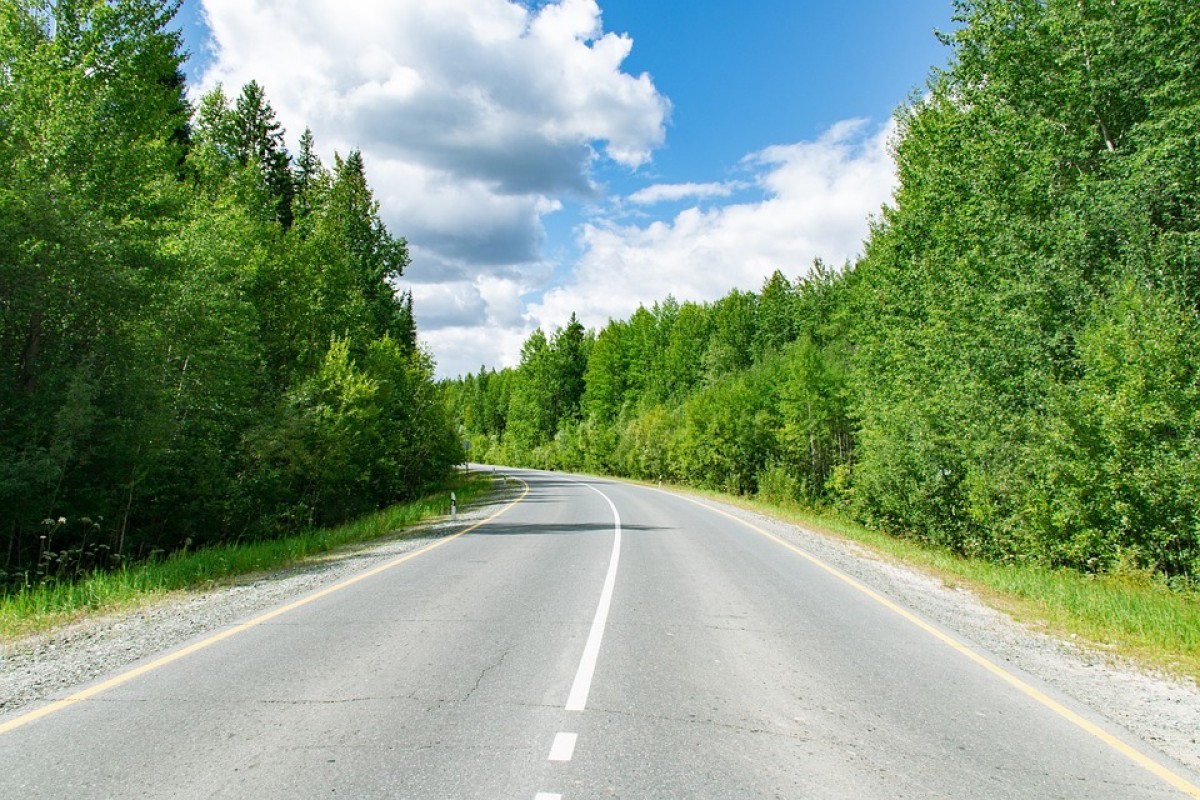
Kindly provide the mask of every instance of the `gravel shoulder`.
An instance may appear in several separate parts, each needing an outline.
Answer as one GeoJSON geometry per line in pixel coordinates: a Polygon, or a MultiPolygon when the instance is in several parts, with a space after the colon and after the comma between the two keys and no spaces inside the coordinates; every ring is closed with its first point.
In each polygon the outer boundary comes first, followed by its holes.
{"type": "MultiPolygon", "coordinates": [[[[741,508],[706,500],[779,536],[908,607],[1004,663],[1051,686],[1194,772],[1200,773],[1200,689],[1196,683],[1146,671],[1106,654],[1045,635],[985,605],[969,590],[948,587],[938,578],[883,558],[859,546],[741,508]]],[[[50,633],[0,644],[0,715],[7,715],[31,703],[63,695],[65,691],[238,622],[448,536],[495,513],[517,495],[511,487],[461,511],[457,523],[442,520],[424,525],[400,539],[349,549],[302,566],[202,592],[176,593],[137,610],[84,620],[50,633]]]]}

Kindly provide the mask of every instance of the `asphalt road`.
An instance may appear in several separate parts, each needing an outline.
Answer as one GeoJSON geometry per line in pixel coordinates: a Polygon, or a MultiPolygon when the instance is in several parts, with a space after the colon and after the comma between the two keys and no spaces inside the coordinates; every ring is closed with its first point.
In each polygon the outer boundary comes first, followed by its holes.
{"type": "Polygon", "coordinates": [[[544,473],[515,471],[530,487],[522,501],[472,531],[359,580],[147,662],[135,677],[112,676],[86,688],[78,702],[35,705],[0,721],[0,798],[515,798],[519,800],[593,798],[1200,798],[1194,777],[1031,678],[1009,672],[972,646],[778,540],[701,504],[650,488],[544,473]]]}

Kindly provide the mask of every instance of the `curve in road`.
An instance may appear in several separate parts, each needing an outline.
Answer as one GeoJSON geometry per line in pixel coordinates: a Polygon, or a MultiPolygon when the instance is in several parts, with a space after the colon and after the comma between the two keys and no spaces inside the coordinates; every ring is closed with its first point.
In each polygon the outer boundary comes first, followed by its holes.
{"type": "Polygon", "coordinates": [[[526,485],[522,497],[487,519],[445,539],[0,722],[0,795],[7,797],[316,797],[559,798],[934,797],[1200,798],[1193,775],[1090,711],[989,657],[986,652],[760,526],[697,499],[630,484],[531,471],[513,471],[526,485]]]}

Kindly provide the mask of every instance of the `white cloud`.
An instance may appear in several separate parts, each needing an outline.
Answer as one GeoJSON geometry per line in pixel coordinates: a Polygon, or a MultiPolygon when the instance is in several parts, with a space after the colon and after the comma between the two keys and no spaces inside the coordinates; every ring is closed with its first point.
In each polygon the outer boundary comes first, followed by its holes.
{"type": "Polygon", "coordinates": [[[533,328],[515,328],[472,325],[419,330],[420,341],[437,356],[437,374],[442,377],[454,377],[478,372],[481,367],[489,369],[500,369],[517,365],[521,346],[533,328]]]}
{"type": "Polygon", "coordinates": [[[894,125],[871,131],[862,119],[836,124],[816,141],[770,147],[743,160],[744,166],[759,171],[757,182],[764,196],[756,202],[732,203],[705,210],[693,207],[680,212],[669,222],[658,221],[645,225],[623,225],[601,219],[585,225],[580,234],[584,254],[566,283],[545,293],[542,301],[530,309],[531,316],[547,329],[564,323],[573,311],[588,325],[601,326],[610,318],[626,318],[640,304],[649,304],[670,294],[680,300],[713,301],[733,288],[756,289],[776,268],[793,277],[806,273],[815,257],[837,266],[858,254],[868,232],[869,219],[892,195],[896,174],[888,148],[894,125]]]}
{"type": "Polygon", "coordinates": [[[437,357],[439,375],[454,376],[476,371],[482,363],[495,368],[515,365],[522,343],[534,327],[526,316],[522,297],[530,288],[522,280],[485,276],[472,280],[446,283],[414,284],[412,288],[420,338],[429,346],[437,357]]]}
{"type": "MultiPolygon", "coordinates": [[[[421,333],[435,343],[437,327],[490,308],[471,292],[492,278],[522,282],[523,291],[544,272],[542,216],[559,208],[562,195],[596,196],[591,169],[600,157],[632,170],[645,163],[664,139],[669,104],[646,75],[633,76],[620,69],[633,43],[628,37],[604,32],[596,0],[562,0],[535,10],[511,0],[201,0],[212,37],[212,61],[198,88],[204,91],[222,82],[231,96],[252,78],[262,84],[293,144],[306,126],[312,127],[322,157],[356,148],[363,150],[369,178],[390,229],[408,239],[415,259],[410,275],[421,333]]],[[[439,340],[467,342],[463,336],[447,334],[439,340]]],[[[518,329],[490,337],[493,344],[518,329]]],[[[439,344],[438,360],[448,358],[439,344]]]]}
{"type": "Polygon", "coordinates": [[[626,200],[637,205],[653,205],[664,202],[676,202],[687,199],[703,199],[715,197],[728,197],[737,189],[742,188],[739,184],[729,183],[681,183],[679,184],[656,184],[642,189],[630,195],[626,200]]]}
{"type": "Polygon", "coordinates": [[[483,181],[501,195],[591,190],[589,171],[593,143],[602,142],[607,157],[632,168],[644,163],[663,140],[668,104],[645,75],[635,77],[620,71],[633,41],[601,29],[600,10],[594,0],[563,0],[534,12],[511,0],[310,0],[302,8],[285,0],[203,0],[214,41],[215,61],[202,82],[205,89],[222,80],[233,92],[252,77],[264,85],[275,108],[294,137],[309,124],[328,148],[360,146],[376,156],[417,163],[454,177],[483,181]]]}
{"type": "Polygon", "coordinates": [[[886,147],[888,130],[869,130],[864,121],[841,122],[815,141],[769,147],[742,160],[755,182],[665,183],[649,186],[624,199],[644,213],[656,203],[694,203],[668,220],[630,225],[621,202],[610,216],[597,216],[577,233],[583,253],[563,284],[540,295],[555,269],[545,256],[543,217],[561,207],[561,197],[599,198],[592,169],[604,157],[630,170],[643,166],[664,140],[670,106],[646,75],[635,76],[621,71],[633,41],[603,30],[596,0],[562,0],[536,8],[511,0],[202,0],[213,38],[213,59],[199,89],[223,82],[232,96],[251,78],[262,84],[294,144],[306,125],[313,128],[322,157],[360,147],[370,178],[389,228],[408,239],[414,262],[402,283],[412,290],[421,338],[434,350],[442,376],[515,363],[521,344],[533,327],[563,325],[573,311],[593,327],[672,294],[679,299],[714,300],[734,287],[755,289],[777,267],[793,277],[806,271],[815,256],[838,265],[859,251],[869,215],[891,196],[895,172],[886,147]],[[742,200],[755,189],[759,199],[742,200]]]}

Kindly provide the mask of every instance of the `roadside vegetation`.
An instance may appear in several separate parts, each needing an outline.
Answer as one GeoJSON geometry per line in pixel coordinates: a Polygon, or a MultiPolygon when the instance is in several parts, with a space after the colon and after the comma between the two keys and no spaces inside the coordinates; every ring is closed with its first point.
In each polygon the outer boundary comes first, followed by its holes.
{"type": "Polygon", "coordinates": [[[118,612],[158,600],[175,591],[204,590],[245,581],[259,575],[305,564],[317,558],[335,558],[352,550],[355,546],[423,534],[421,523],[447,516],[450,510],[450,491],[456,492],[460,508],[491,493],[495,481],[479,475],[462,475],[434,493],[367,514],[338,526],[300,531],[286,536],[259,541],[227,542],[192,550],[188,548],[162,554],[112,570],[99,570],[67,580],[43,580],[31,583],[0,597],[0,642],[57,627],[89,615],[118,612]]]}
{"type": "MultiPolygon", "coordinates": [[[[426,354],[418,345],[410,298],[399,284],[409,260],[406,243],[382,224],[360,153],[335,154],[332,165],[321,163],[311,131],[300,137],[298,154],[289,153],[264,87],[252,81],[237,91],[216,87],[191,108],[183,73],[180,35],[170,28],[178,0],[4,0],[0,13],[0,595],[45,582],[59,590],[78,577],[106,571],[138,576],[140,561],[175,566],[171,553],[281,537],[341,523],[422,495],[447,479],[464,456],[426,354]]],[[[92,579],[77,591],[104,592],[104,580],[92,579]]]]}
{"type": "Polygon", "coordinates": [[[1197,588],[1200,578],[1200,124],[1200,8],[1187,0],[959,0],[952,31],[942,35],[950,58],[897,114],[898,190],[875,220],[861,258],[844,265],[783,265],[756,291],[734,290],[713,303],[662,301],[592,331],[573,319],[556,332],[533,331],[515,368],[469,375],[446,386],[475,460],[603,473],[714,490],[854,521],[855,530],[1007,598],[1019,615],[1196,672],[1197,588]]]}

